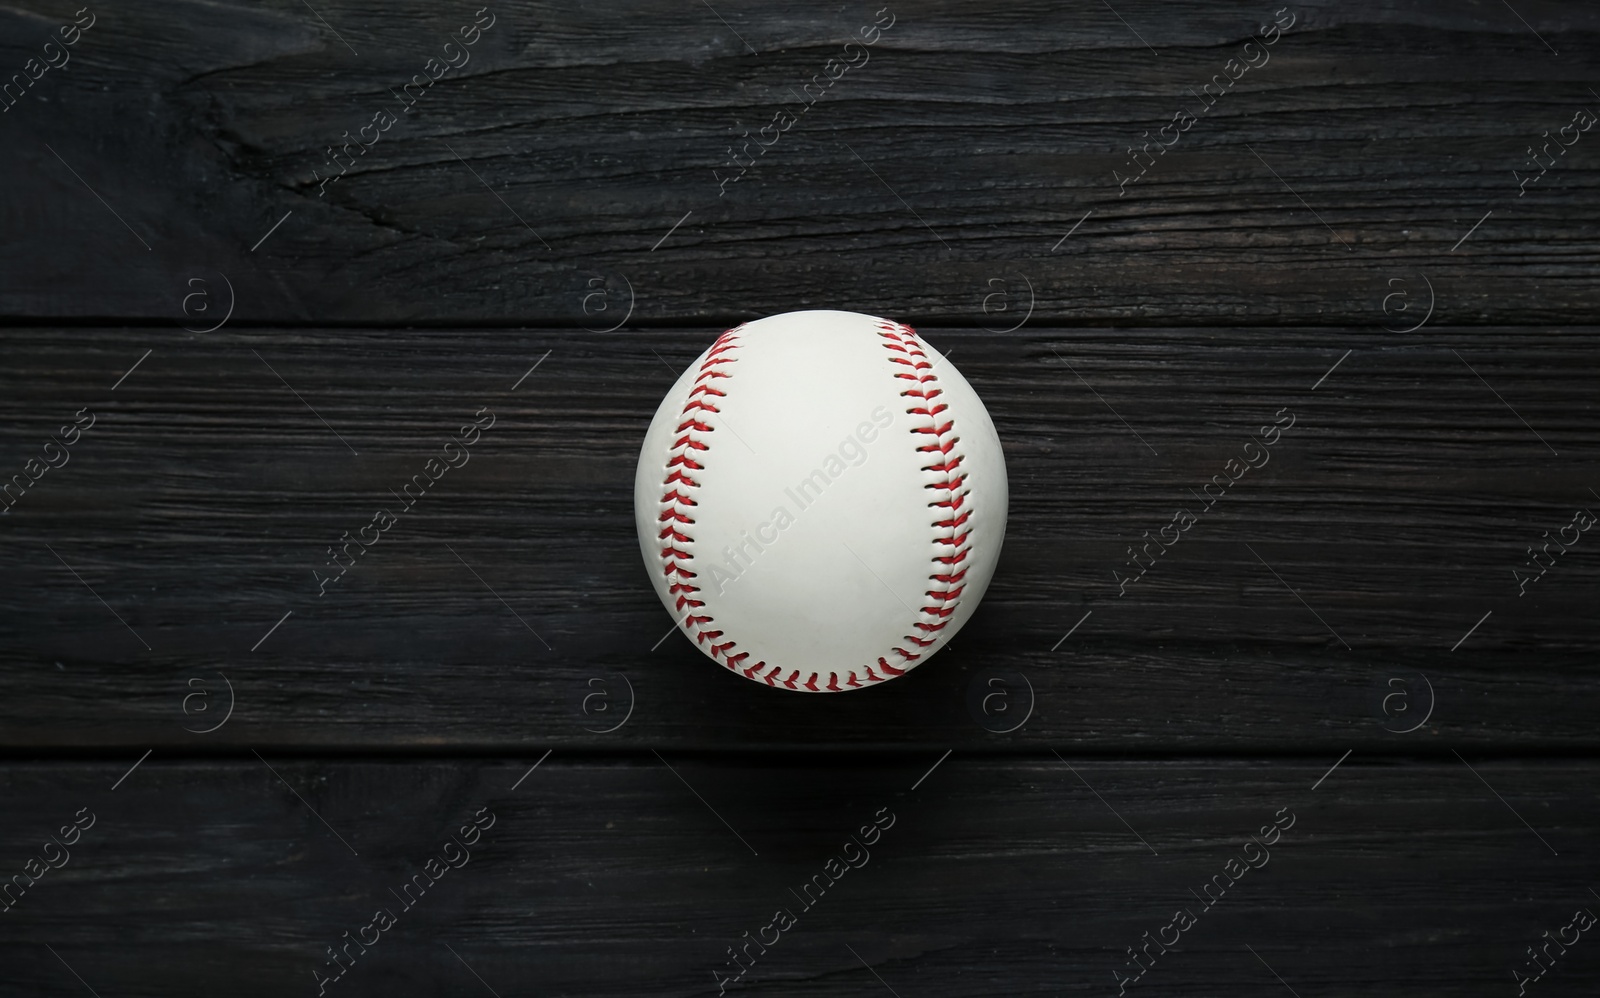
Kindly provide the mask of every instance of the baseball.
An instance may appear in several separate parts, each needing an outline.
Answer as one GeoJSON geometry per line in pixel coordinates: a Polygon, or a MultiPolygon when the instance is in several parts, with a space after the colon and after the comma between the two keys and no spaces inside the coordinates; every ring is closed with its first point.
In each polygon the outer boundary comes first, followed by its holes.
{"type": "Polygon", "coordinates": [[[641,451],[635,482],[636,525],[644,561],[660,599],[695,646],[720,666],[754,681],[789,690],[835,692],[866,687],[906,674],[951,640],[977,607],[992,578],[1004,535],[1009,494],[1002,450],[990,416],[968,382],[909,326],[856,312],[817,310],[782,314],[743,324],[723,333],[678,379],[654,415],[641,451]]]}

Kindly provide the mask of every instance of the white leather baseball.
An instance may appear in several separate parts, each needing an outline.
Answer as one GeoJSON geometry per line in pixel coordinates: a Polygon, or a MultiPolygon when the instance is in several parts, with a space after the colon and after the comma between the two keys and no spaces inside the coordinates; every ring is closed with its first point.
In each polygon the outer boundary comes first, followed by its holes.
{"type": "Polygon", "coordinates": [[[1002,452],[992,421],[970,385],[908,326],[860,313],[818,310],[777,315],[731,328],[691,365],[666,395],[646,435],[636,473],[635,512],[642,553],[657,593],[692,642],[719,665],[769,686],[816,692],[857,689],[903,675],[950,641],[974,611],[990,582],[1003,540],[1009,494],[1002,452]]]}

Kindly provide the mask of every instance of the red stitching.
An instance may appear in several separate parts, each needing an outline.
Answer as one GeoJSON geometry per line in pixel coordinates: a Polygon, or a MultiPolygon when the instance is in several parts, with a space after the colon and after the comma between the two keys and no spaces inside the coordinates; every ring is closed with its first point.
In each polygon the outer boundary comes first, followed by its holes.
{"type": "MultiPolygon", "coordinates": [[[[917,382],[901,392],[904,397],[921,401],[906,410],[908,414],[924,418],[925,424],[912,428],[911,433],[935,439],[916,447],[916,451],[938,457],[921,469],[942,476],[925,487],[945,495],[927,504],[937,515],[930,525],[935,530],[933,564],[948,566],[927,576],[936,586],[925,593],[930,602],[920,608],[920,613],[932,618],[913,621],[912,630],[922,634],[906,634],[904,639],[919,650],[934,645],[940,631],[947,627],[964,590],[965,561],[971,550],[967,543],[973,531],[962,529],[971,515],[967,474],[959,471],[964,457],[951,453],[960,439],[955,433],[955,420],[947,416],[948,404],[935,400],[944,394],[923,345],[913,329],[900,323],[880,323],[880,334],[888,351],[905,356],[889,356],[890,362],[908,367],[915,373],[895,372],[895,378],[917,382]]],[[[907,662],[914,662],[922,655],[897,647],[892,650],[907,662]]],[[[901,674],[906,670],[891,667],[885,658],[879,658],[879,666],[892,676],[901,674]]]]}
{"type": "MultiPolygon", "coordinates": [[[[930,455],[932,462],[921,469],[943,476],[925,487],[945,494],[927,504],[935,513],[932,564],[945,567],[927,576],[936,585],[924,593],[930,602],[919,609],[925,619],[914,621],[904,640],[919,652],[893,647],[905,668],[892,666],[884,655],[877,659],[878,676],[870,663],[862,668],[866,684],[880,682],[904,674],[937,639],[960,603],[972,530],[964,528],[971,515],[967,473],[959,472],[964,456],[951,452],[960,441],[946,403],[937,400],[943,394],[926,351],[912,327],[884,321],[878,327],[890,362],[910,370],[893,372],[894,378],[913,382],[900,395],[921,402],[905,411],[924,422],[908,431],[932,441],[919,443],[915,452],[930,455]]],[[[798,669],[781,679],[783,667],[762,662],[741,669],[749,653],[732,651],[738,646],[720,630],[703,629],[715,619],[699,610],[706,602],[694,596],[702,590],[691,581],[698,576],[686,566],[695,556],[682,546],[694,542],[686,527],[696,523],[691,513],[698,504],[691,493],[702,486],[686,472],[704,470],[692,454],[707,455],[714,427],[703,414],[720,414],[713,401],[727,395],[710,382],[732,376],[719,368],[737,362],[741,325],[723,332],[703,359],[675,430],[679,434],[668,455],[659,523],[665,524],[657,538],[668,545],[659,550],[677,610],[692,610],[682,623],[700,645],[732,671],[793,690],[801,674],[798,669]]],[[[813,671],[800,687],[815,692],[841,690],[837,673],[829,673],[827,685],[819,687],[820,674],[813,671]]],[[[862,688],[864,684],[853,669],[846,674],[845,688],[862,688]]]]}
{"type": "MultiPolygon", "coordinates": [[[[707,400],[726,395],[708,382],[732,376],[719,368],[736,362],[741,326],[723,332],[701,362],[675,432],[680,434],[669,451],[661,503],[665,506],[657,521],[666,524],[658,539],[672,542],[661,550],[664,573],[671,582],[668,595],[675,596],[676,611],[692,610],[682,623],[699,645],[706,645],[714,661],[721,657],[726,667],[750,677],[767,663],[761,662],[741,671],[739,665],[750,656],[748,652],[731,653],[737,644],[733,640],[718,642],[724,631],[702,628],[714,622],[713,615],[697,612],[706,602],[694,596],[701,588],[691,581],[698,576],[683,564],[694,559],[693,553],[678,544],[693,544],[693,535],[676,525],[691,525],[696,522],[690,513],[698,504],[690,492],[701,485],[683,470],[699,471],[704,468],[691,457],[692,452],[708,453],[711,443],[702,437],[716,430],[701,414],[716,414],[721,411],[707,400]]],[[[780,669],[776,666],[762,677],[770,686],[780,669]]]]}

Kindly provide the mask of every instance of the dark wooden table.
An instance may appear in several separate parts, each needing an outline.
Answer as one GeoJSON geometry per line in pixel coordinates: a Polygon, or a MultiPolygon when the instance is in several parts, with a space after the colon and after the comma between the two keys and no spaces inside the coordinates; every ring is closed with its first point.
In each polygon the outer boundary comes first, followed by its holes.
{"type": "Polygon", "coordinates": [[[0,587],[0,995],[1021,995],[1590,995],[1600,979],[1600,944],[1582,932],[1600,905],[1599,540],[1600,458],[1600,8],[1574,3],[1299,2],[1283,9],[1188,0],[852,7],[692,4],[151,3],[84,8],[25,0],[0,10],[0,446],[5,584],[0,587]],[[845,696],[799,696],[730,677],[674,634],[638,560],[631,481],[644,426],[675,376],[727,324],[814,306],[867,311],[915,324],[980,391],[1004,442],[1012,495],[1007,543],[984,606],[949,648],[905,679],[845,696]],[[325,596],[314,572],[462,422],[487,407],[497,422],[445,481],[325,596]],[[1219,501],[1200,494],[1282,412],[1295,424],[1219,501]],[[1183,508],[1198,522],[1133,585],[1126,552],[1183,508]]]}

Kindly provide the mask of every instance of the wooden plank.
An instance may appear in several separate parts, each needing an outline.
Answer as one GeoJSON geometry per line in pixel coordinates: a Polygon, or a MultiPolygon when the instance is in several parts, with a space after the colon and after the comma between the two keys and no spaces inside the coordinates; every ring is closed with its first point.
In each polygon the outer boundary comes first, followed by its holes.
{"type": "MultiPolygon", "coordinates": [[[[1244,48],[1272,16],[1272,5],[1186,1],[1008,5],[1004,12],[953,1],[881,15],[896,20],[871,49],[844,49],[880,16],[871,5],[798,17],[785,8],[723,3],[669,8],[633,2],[600,10],[509,1],[492,5],[493,23],[452,70],[406,112],[396,92],[473,19],[472,4],[454,10],[410,0],[380,10],[352,0],[257,5],[137,2],[106,9],[74,48],[64,71],[49,71],[0,120],[7,135],[0,317],[140,317],[205,329],[219,311],[222,276],[232,283],[236,320],[404,325],[410,323],[574,323],[607,329],[630,313],[635,322],[723,322],[816,305],[889,313],[916,322],[1005,327],[1030,300],[1046,322],[1389,324],[1380,310],[1396,279],[1438,289],[1437,321],[1465,324],[1589,322],[1598,304],[1594,137],[1559,131],[1583,108],[1597,113],[1594,7],[1521,3],[1510,7],[1309,0],[1284,9],[1295,22],[1269,47],[1244,48]],[[808,109],[732,185],[730,146],[786,107],[808,109]],[[386,110],[398,117],[328,186],[330,148],[386,110]],[[824,98],[796,93],[836,59],[867,60],[838,78],[824,98]],[[198,277],[218,289],[217,309],[202,317],[184,311],[198,277]],[[1198,89],[1229,78],[1228,60],[1256,60],[1209,105],[1198,89]],[[1131,153],[1153,137],[1172,151],[1131,153]],[[996,292],[1017,296],[1003,317],[996,292]],[[1530,147],[1555,165],[1530,166],[1530,147]]],[[[7,73],[37,55],[64,16],[36,0],[0,10],[0,64],[7,73]]]]}
{"type": "MultiPolygon", "coordinates": [[[[326,947],[357,937],[380,908],[395,918],[325,994],[461,994],[715,995],[715,974],[784,907],[796,918],[726,993],[778,989],[793,994],[952,996],[1115,993],[1117,975],[1138,973],[1130,958],[1185,908],[1194,920],[1169,953],[1159,952],[1127,994],[1248,995],[1308,994],[1477,995],[1510,987],[1533,946],[1597,903],[1577,872],[1600,831],[1593,762],[1353,756],[1329,773],[1335,757],[1196,761],[951,757],[911,790],[933,755],[764,760],[639,755],[593,758],[555,754],[529,774],[529,759],[375,761],[250,758],[205,762],[147,760],[111,790],[133,760],[11,765],[3,772],[6,856],[18,871],[61,824],[93,818],[65,861],[13,901],[1,947],[16,994],[83,994],[74,973],[101,995],[317,995],[313,971],[332,972],[326,947]],[[486,826],[462,853],[449,836],[477,816],[486,826]],[[885,826],[864,850],[843,844],[876,816],[885,826]],[[397,892],[418,873],[425,891],[403,907],[397,892]],[[427,861],[459,862],[429,887],[427,861]],[[860,864],[828,883],[831,857],[860,864]],[[822,887],[808,910],[793,893],[822,887]]],[[[1600,954],[1579,942],[1557,959],[1539,986],[1548,994],[1575,994],[1595,976],[1600,954]]]]}
{"type": "Polygon", "coordinates": [[[1012,499],[1006,547],[984,607],[952,646],[907,677],[872,690],[819,700],[731,677],[674,634],[643,573],[630,516],[638,443],[659,397],[714,331],[224,330],[208,337],[146,329],[10,329],[0,385],[0,454],[17,474],[71,415],[87,408],[98,420],[1,520],[10,582],[0,593],[0,742],[21,746],[389,748],[571,746],[701,749],[897,746],[993,749],[1032,744],[1126,751],[1294,746],[1324,752],[1447,743],[1594,748],[1596,561],[1582,538],[1534,583],[1518,586],[1529,549],[1598,502],[1588,460],[1600,443],[1595,330],[1427,329],[1410,337],[1362,330],[1066,330],[1027,326],[1014,333],[925,329],[987,401],[1006,448],[1012,499]],[[315,575],[343,533],[363,526],[461,425],[485,408],[496,418],[469,458],[321,597],[315,575]],[[1279,412],[1295,417],[1262,465],[1206,509],[1196,494],[1279,412]],[[1132,575],[1128,550],[1182,509],[1199,520],[1123,596],[1115,572],[1132,575]]]}

